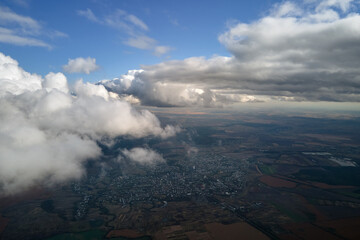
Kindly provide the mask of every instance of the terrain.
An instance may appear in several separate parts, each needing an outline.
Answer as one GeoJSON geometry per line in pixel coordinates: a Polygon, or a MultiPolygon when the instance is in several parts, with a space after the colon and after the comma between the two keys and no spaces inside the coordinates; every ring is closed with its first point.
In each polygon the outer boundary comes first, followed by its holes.
{"type": "Polygon", "coordinates": [[[331,113],[311,111],[299,113],[288,111],[235,111],[202,109],[198,110],[156,108],[152,110],[164,124],[180,125],[182,131],[170,139],[148,138],[137,140],[125,137],[119,138],[111,145],[101,145],[104,157],[86,162],[87,174],[81,180],[51,187],[41,186],[18,195],[4,196],[0,198],[0,235],[2,239],[219,239],[360,239],[360,118],[357,114],[346,112],[331,113]],[[165,161],[151,164],[140,164],[118,156],[122,149],[138,146],[149,147],[162,155],[165,161]]]}

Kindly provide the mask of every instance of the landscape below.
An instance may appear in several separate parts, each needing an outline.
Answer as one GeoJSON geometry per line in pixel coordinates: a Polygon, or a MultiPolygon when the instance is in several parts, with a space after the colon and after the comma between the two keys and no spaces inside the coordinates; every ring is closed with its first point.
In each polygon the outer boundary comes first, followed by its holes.
{"type": "Polygon", "coordinates": [[[165,140],[157,138],[134,139],[125,137],[118,138],[112,146],[101,146],[104,157],[86,163],[87,175],[80,181],[75,181],[49,188],[39,186],[21,194],[0,198],[0,239],[45,239],[49,240],[70,239],[259,239],[360,239],[360,129],[360,117],[355,114],[342,113],[334,114],[320,114],[309,111],[300,114],[287,111],[251,111],[201,110],[165,109],[151,109],[164,124],[180,125],[182,131],[174,137],[165,140]],[[141,164],[123,159],[115,160],[122,149],[140,146],[149,147],[161,154],[165,161],[152,164],[141,164]]]}

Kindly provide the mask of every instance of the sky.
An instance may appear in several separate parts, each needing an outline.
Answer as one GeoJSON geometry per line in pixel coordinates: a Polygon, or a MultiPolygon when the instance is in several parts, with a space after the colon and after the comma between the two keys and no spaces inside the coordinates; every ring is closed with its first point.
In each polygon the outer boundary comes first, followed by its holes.
{"type": "Polygon", "coordinates": [[[0,48],[3,53],[18,61],[26,71],[44,76],[50,72],[63,72],[71,85],[81,78],[85,82],[101,82],[107,89],[134,103],[150,106],[194,106],[217,107],[235,103],[284,101],[289,102],[355,102],[360,102],[360,81],[358,64],[360,53],[359,0],[323,0],[277,1],[264,0],[248,1],[177,1],[173,0],[159,1],[133,0],[111,1],[62,1],[4,0],[0,5],[0,48]]]}
{"type": "Polygon", "coordinates": [[[0,40],[0,47],[1,51],[19,61],[24,69],[44,75],[51,71],[63,71],[62,67],[70,59],[91,57],[96,59],[99,69],[90,75],[66,75],[72,80],[82,77],[88,81],[96,81],[118,77],[131,69],[139,69],[141,65],[155,64],[170,59],[182,59],[194,56],[230,55],[218,40],[218,35],[224,31],[228,22],[238,20],[249,22],[264,14],[274,1],[261,1],[257,0],[248,2],[242,1],[178,1],[174,0],[152,1],[143,0],[99,1],[82,1],[8,0],[3,0],[0,5],[2,10],[26,18],[36,23],[35,27],[23,25],[4,19],[0,20],[1,26],[12,30],[17,29],[17,35],[25,38],[38,40],[35,42],[23,42],[23,46],[12,41],[0,40]],[[144,42],[128,42],[129,39],[135,39],[137,37],[144,42]]]}
{"type": "MultiPolygon", "coordinates": [[[[127,0],[109,1],[1,0],[0,8],[0,194],[14,194],[38,185],[49,186],[80,178],[86,174],[84,163],[90,159],[99,159],[102,155],[100,144],[111,146],[118,137],[142,138],[147,137],[163,139],[174,137],[182,129],[175,125],[164,125],[150,110],[154,107],[221,108],[235,106],[240,107],[276,107],[286,103],[288,108],[302,108],[306,105],[317,106],[312,109],[337,109],[360,110],[360,20],[358,0],[249,1],[149,1],[127,0]]],[[[114,161],[126,159],[143,165],[165,160],[160,154],[146,146],[139,145],[131,149],[118,149],[119,154],[114,161]]]]}

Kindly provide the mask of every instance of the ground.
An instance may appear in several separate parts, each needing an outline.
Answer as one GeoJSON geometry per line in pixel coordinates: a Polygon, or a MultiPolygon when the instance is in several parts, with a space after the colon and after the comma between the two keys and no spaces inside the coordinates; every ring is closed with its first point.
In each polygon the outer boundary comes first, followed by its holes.
{"type": "Polygon", "coordinates": [[[214,111],[208,110],[192,112],[188,111],[157,109],[156,113],[164,124],[179,124],[183,130],[175,137],[166,140],[149,138],[135,141],[127,138],[117,139],[114,147],[102,146],[105,157],[90,161],[86,164],[87,176],[80,181],[69,182],[49,188],[40,186],[19,195],[0,198],[0,239],[232,239],[360,239],[360,135],[360,117],[345,115],[310,114],[268,113],[214,111]],[[149,146],[162,154],[166,162],[153,165],[142,165],[129,161],[114,161],[119,149],[129,146],[149,146]]]}

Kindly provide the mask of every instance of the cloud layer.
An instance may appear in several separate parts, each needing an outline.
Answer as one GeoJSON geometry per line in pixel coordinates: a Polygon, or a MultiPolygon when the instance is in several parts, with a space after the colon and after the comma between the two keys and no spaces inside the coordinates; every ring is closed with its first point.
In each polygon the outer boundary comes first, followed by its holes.
{"type": "Polygon", "coordinates": [[[102,82],[107,89],[139,98],[143,104],[154,105],[174,105],[178,106],[191,105],[215,106],[223,103],[236,102],[282,100],[291,101],[343,101],[360,102],[360,70],[357,65],[360,60],[360,15],[355,11],[359,3],[349,0],[328,0],[324,1],[304,1],[304,3],[286,2],[273,6],[267,15],[251,23],[232,22],[228,27],[227,31],[219,35],[219,41],[228,49],[232,57],[217,56],[207,59],[203,57],[194,57],[183,60],[175,60],[149,66],[142,66],[142,71],[136,73],[129,87],[121,82],[127,82],[126,77],[109,81],[102,82]]]}
{"type": "Polygon", "coordinates": [[[17,62],[10,57],[0,53],[0,117],[0,194],[14,193],[35,185],[50,185],[70,179],[80,178],[84,173],[83,162],[91,158],[96,158],[101,155],[101,151],[97,144],[98,141],[119,136],[129,136],[136,138],[151,136],[164,138],[175,135],[177,129],[171,126],[162,127],[159,121],[153,114],[146,110],[138,111],[133,108],[127,103],[111,97],[112,95],[104,87],[87,83],[77,82],[72,91],[76,96],[70,94],[66,78],[62,73],[49,73],[44,79],[38,75],[28,73],[18,66],[17,62]]]}

